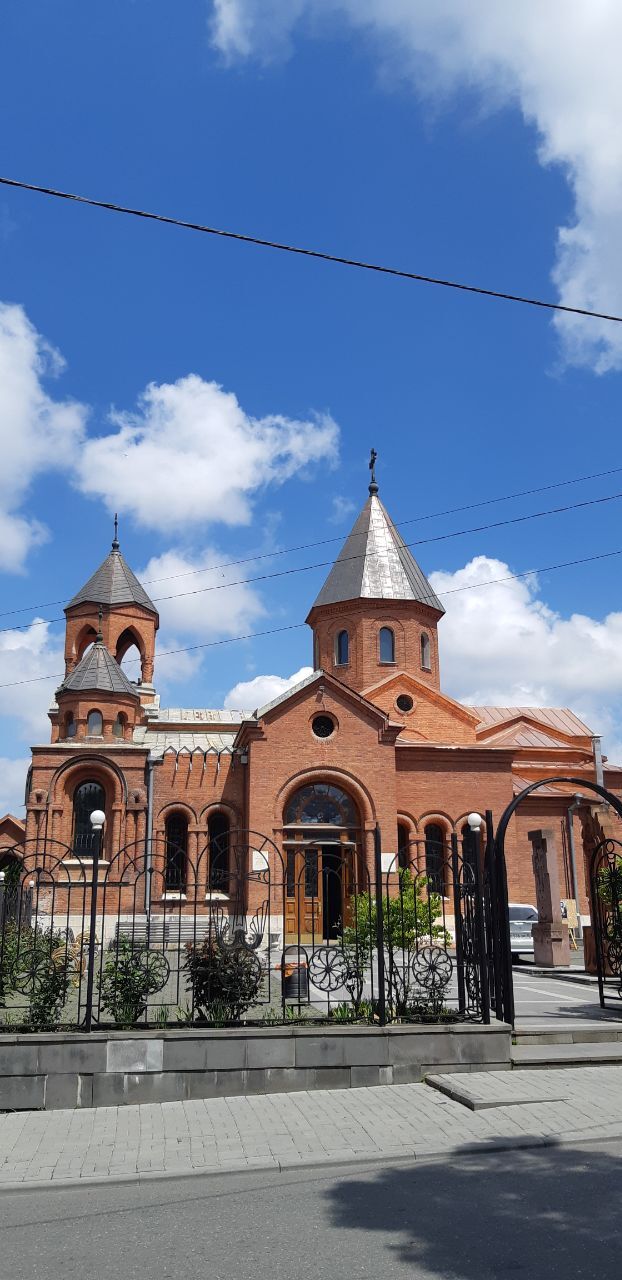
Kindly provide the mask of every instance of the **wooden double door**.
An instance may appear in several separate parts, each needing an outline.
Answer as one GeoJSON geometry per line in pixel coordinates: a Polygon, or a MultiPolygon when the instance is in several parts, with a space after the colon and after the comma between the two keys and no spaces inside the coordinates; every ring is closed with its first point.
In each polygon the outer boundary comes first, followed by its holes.
{"type": "Polygon", "coordinates": [[[334,940],[341,936],[343,925],[349,923],[356,851],[354,845],[337,841],[317,844],[301,841],[287,847],[285,856],[286,870],[285,897],[285,934],[288,939],[306,941],[334,940]]]}

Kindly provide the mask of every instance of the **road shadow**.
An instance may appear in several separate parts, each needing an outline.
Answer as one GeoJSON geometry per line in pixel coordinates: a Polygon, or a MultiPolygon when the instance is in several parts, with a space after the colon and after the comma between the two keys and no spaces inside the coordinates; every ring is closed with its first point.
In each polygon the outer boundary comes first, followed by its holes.
{"type": "Polygon", "coordinates": [[[490,1280],[507,1275],[523,1275],[531,1280],[550,1280],[554,1277],[617,1280],[622,1271],[622,1234],[620,1212],[622,1193],[622,1157],[602,1149],[559,1147],[457,1156],[440,1161],[384,1170],[367,1178],[345,1179],[332,1185],[325,1193],[332,1227],[371,1234],[377,1251],[378,1237],[384,1235],[388,1275],[408,1266],[414,1276],[439,1277],[443,1280],[490,1280]]]}

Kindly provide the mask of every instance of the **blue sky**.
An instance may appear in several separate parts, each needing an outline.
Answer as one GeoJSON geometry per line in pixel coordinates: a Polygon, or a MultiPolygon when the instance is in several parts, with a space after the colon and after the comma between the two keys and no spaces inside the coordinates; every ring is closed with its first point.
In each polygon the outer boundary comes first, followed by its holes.
{"type": "MultiPolygon", "coordinates": [[[[619,465],[620,334],[590,321],[555,327],[546,313],[253,248],[0,188],[0,432],[6,468],[0,483],[2,626],[53,618],[106,554],[118,505],[123,553],[150,579],[153,597],[223,581],[191,570],[332,537],[333,545],[246,564],[236,578],[327,560],[337,551],[366,495],[368,448],[378,448],[380,493],[396,522],[619,465]]],[[[406,0],[372,0],[220,1],[109,0],[91,3],[5,0],[0,17],[0,108],[3,174],[224,227],[500,288],[622,311],[619,223],[622,159],[611,140],[619,114],[617,74],[602,55],[619,33],[615,6],[600,5],[601,27],[586,36],[572,2],[563,29],[539,30],[539,7],[527,0],[520,42],[487,1],[422,3],[418,18],[406,0]],[[589,128],[579,125],[581,94],[598,106],[589,128]],[[570,67],[579,107],[558,90],[570,67]]],[[[614,558],[516,583],[449,594],[440,650],[448,693],[481,701],[563,702],[586,714],[614,751],[622,738],[619,562],[614,558]]],[[[438,590],[621,547],[620,500],[575,512],[425,545],[415,552],[438,590]]],[[[161,603],[163,649],[302,622],[328,570],[319,570],[161,603]]],[[[269,676],[287,679],[310,661],[310,635],[305,629],[161,660],[155,676],[165,704],[218,706],[239,683],[257,682],[239,693],[256,706],[269,676]]],[[[61,623],[0,635],[1,808],[16,807],[29,744],[47,737],[45,711],[56,683],[11,684],[60,670],[61,623]]],[[[622,473],[536,497],[407,525],[407,541],[622,490],[622,473]]]]}

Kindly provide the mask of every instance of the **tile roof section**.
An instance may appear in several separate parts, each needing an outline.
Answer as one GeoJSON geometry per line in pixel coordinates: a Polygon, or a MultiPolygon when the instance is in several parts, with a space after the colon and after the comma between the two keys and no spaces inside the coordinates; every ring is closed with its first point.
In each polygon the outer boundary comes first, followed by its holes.
{"type": "Polygon", "coordinates": [[[112,549],[106,558],[92,576],[70,601],[67,609],[82,603],[100,604],[110,607],[134,602],[157,615],[157,609],[118,549],[112,549]]]}
{"type": "Polygon", "coordinates": [[[415,601],[428,605],[442,614],[445,610],[398,532],[381,502],[372,494],[366,503],[314,603],[314,607],[360,598],[415,601]]]}
{"type": "Polygon", "coordinates": [[[56,693],[71,691],[77,692],[82,691],[103,692],[117,694],[135,699],[139,697],[137,686],[131,683],[115,660],[101,641],[96,641],[62,683],[56,693]]]}
{"type": "Polygon", "coordinates": [[[547,728],[570,736],[591,737],[593,731],[568,708],[535,707],[529,706],[474,706],[470,708],[480,716],[479,732],[488,731],[509,721],[523,718],[540,723],[547,728]]]}
{"type": "Polygon", "coordinates": [[[236,709],[170,708],[160,708],[157,712],[157,721],[164,723],[190,723],[199,725],[214,724],[240,724],[243,720],[251,717],[252,712],[236,709]]]}

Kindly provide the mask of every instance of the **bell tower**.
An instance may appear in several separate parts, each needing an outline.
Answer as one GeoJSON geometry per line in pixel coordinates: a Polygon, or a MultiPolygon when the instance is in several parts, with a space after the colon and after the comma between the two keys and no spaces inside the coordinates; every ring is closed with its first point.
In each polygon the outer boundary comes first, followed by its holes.
{"type": "Polygon", "coordinates": [[[159,624],[157,610],[121,553],[118,537],[118,521],[115,515],[114,537],[109,554],[91,577],[66,606],[65,677],[69,676],[82,658],[87,648],[98,639],[118,665],[134,645],[140,657],[140,671],[137,666],[135,681],[141,698],[151,701],[154,666],[155,639],[159,624]]]}
{"type": "Polygon", "coordinates": [[[371,451],[369,497],[311,609],[306,621],[312,627],[314,635],[314,667],[330,672],[359,693],[365,693],[389,675],[403,672],[436,689],[440,689],[437,625],[444,612],[442,605],[396,528],[379,498],[375,472],[376,450],[371,451]]]}

